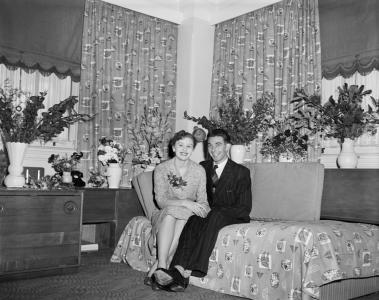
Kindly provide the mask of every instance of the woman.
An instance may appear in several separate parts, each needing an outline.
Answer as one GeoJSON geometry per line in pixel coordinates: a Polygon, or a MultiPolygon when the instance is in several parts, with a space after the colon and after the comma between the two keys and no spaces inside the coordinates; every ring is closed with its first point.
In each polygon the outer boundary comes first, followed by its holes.
{"type": "Polygon", "coordinates": [[[194,149],[195,141],[193,135],[183,130],[176,133],[171,141],[172,149],[175,156],[171,159],[160,164],[155,168],[154,175],[154,191],[156,200],[160,209],[153,214],[152,219],[152,236],[156,243],[158,255],[157,260],[150,270],[145,280],[145,284],[151,285],[153,289],[159,289],[155,279],[159,276],[159,282],[165,282],[166,273],[161,271],[161,268],[168,269],[173,255],[176,249],[181,232],[186,222],[190,216],[194,214],[204,218],[210,210],[206,194],[206,179],[205,170],[198,164],[192,161],[190,157],[194,149]]]}

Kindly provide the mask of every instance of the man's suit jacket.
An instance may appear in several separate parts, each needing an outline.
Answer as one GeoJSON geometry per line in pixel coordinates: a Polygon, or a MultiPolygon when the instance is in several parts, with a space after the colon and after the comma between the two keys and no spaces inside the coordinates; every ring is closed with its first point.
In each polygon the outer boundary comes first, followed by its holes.
{"type": "Polygon", "coordinates": [[[217,184],[215,192],[213,193],[212,188],[213,160],[207,160],[200,163],[206,170],[207,185],[206,185],[208,200],[210,206],[212,210],[219,210],[227,217],[235,218],[240,221],[247,222],[249,221],[249,216],[252,206],[251,180],[249,169],[228,159],[220,178],[217,184]]]}

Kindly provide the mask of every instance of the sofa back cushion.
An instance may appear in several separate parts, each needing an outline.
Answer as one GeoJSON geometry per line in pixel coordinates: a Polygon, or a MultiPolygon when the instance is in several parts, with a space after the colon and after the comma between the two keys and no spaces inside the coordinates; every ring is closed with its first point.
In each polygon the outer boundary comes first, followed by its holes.
{"type": "Polygon", "coordinates": [[[133,186],[135,189],[140,202],[146,216],[150,221],[153,211],[157,209],[154,199],[153,176],[152,170],[147,172],[143,172],[133,177],[132,182],[133,186]]]}
{"type": "Polygon", "coordinates": [[[250,219],[261,220],[300,220],[311,221],[320,219],[321,202],[324,174],[324,166],[319,163],[256,163],[247,165],[250,169],[252,182],[252,210],[250,214],[250,219]]]}

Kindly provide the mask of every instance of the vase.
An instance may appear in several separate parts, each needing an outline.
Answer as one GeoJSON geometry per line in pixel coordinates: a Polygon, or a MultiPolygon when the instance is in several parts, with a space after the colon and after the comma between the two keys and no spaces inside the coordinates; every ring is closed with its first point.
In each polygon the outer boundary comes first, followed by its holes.
{"type": "Polygon", "coordinates": [[[244,161],[244,159],[246,151],[245,145],[232,145],[230,151],[231,159],[235,162],[239,164],[242,164],[244,161]]]}
{"type": "Polygon", "coordinates": [[[353,140],[349,138],[345,138],[343,143],[341,145],[341,149],[340,153],[337,158],[337,161],[338,167],[343,169],[346,168],[356,168],[358,163],[358,158],[354,150],[354,140],[353,140]]]}
{"type": "Polygon", "coordinates": [[[67,171],[65,172],[63,172],[62,178],[62,182],[65,183],[72,183],[72,177],[71,172],[67,171]]]}
{"type": "Polygon", "coordinates": [[[25,178],[22,174],[23,170],[23,162],[28,145],[27,143],[11,142],[7,142],[6,147],[10,164],[8,168],[9,174],[5,177],[4,184],[8,187],[23,187],[25,183],[25,178]]]}
{"type": "Polygon", "coordinates": [[[122,174],[122,169],[119,164],[115,163],[110,163],[108,166],[106,175],[107,177],[108,184],[108,188],[119,188],[121,180],[122,174]]]}

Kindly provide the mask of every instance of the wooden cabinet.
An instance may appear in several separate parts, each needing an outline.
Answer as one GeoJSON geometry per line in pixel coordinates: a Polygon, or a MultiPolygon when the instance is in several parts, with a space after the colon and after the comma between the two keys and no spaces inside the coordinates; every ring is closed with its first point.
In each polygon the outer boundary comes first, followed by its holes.
{"type": "Polygon", "coordinates": [[[74,191],[46,191],[24,190],[0,190],[0,280],[34,276],[59,274],[76,271],[80,265],[80,241],[82,221],[81,217],[82,207],[82,192],[74,191]]]}
{"type": "Polygon", "coordinates": [[[133,217],[144,215],[140,202],[134,189],[113,189],[90,188],[84,189],[83,214],[83,224],[99,224],[97,231],[101,232],[97,235],[97,241],[100,245],[100,247],[107,246],[114,248],[126,225],[133,217]],[[104,231],[101,226],[103,224],[110,226],[109,231],[106,226],[104,231]],[[104,244],[108,242],[108,246],[104,244]]]}

